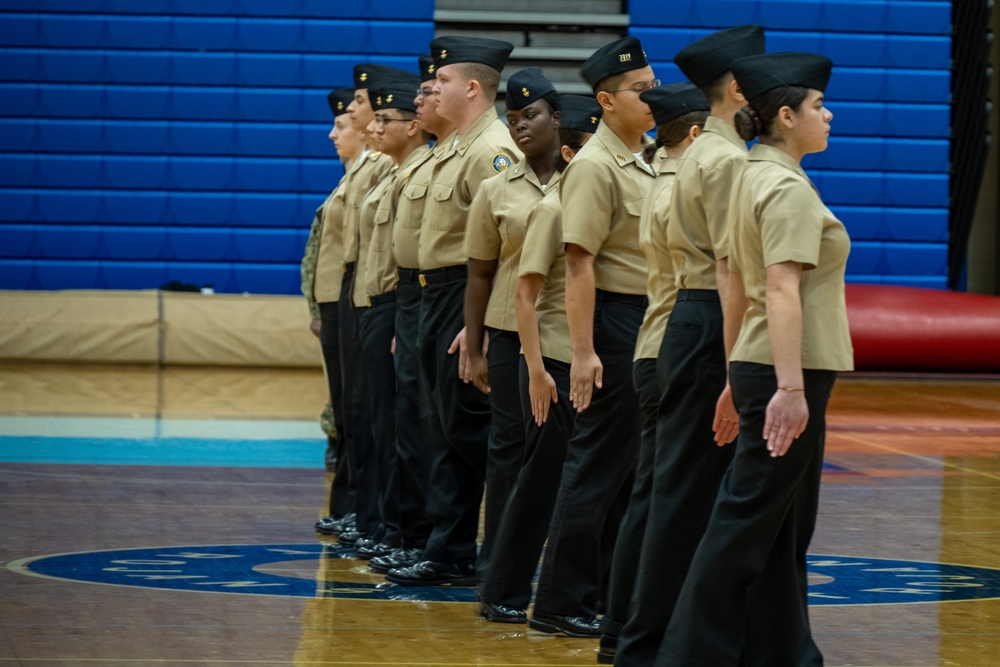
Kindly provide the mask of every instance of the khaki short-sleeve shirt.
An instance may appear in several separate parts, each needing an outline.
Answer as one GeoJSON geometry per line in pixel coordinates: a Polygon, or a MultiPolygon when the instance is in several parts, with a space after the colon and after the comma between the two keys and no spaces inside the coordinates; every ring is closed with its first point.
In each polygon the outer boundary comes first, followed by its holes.
{"type": "Polygon", "coordinates": [[[532,208],[527,218],[524,243],[518,273],[519,277],[534,274],[546,277],[536,300],[535,306],[538,322],[541,354],[545,357],[566,363],[572,363],[572,348],[565,305],[566,270],[562,226],[562,211],[559,194],[559,183],[550,183],[544,197],[532,208]]]}
{"type": "Polygon", "coordinates": [[[802,309],[802,365],[804,369],[853,370],[853,351],[846,313],[844,276],[850,248],[850,239],[844,226],[823,203],[816,189],[794,158],[772,146],[754,145],[748,163],[737,181],[733,199],[734,215],[731,267],[740,272],[749,303],[731,359],[773,365],[766,309],[766,268],[785,261],[803,264],[800,286],[802,309]]]}
{"type": "Polygon", "coordinates": [[[678,160],[666,158],[659,163],[657,178],[646,200],[640,221],[640,246],[644,253],[648,267],[647,282],[648,306],[638,335],[634,359],[656,359],[666,330],[667,321],[676,300],[677,290],[667,240],[668,214],[678,160]]]}
{"type": "Polygon", "coordinates": [[[393,253],[392,243],[395,215],[401,192],[413,170],[431,152],[427,146],[422,145],[410,153],[392,173],[392,178],[383,179],[387,184],[385,190],[380,193],[381,188],[377,186],[362,205],[362,220],[361,247],[366,256],[363,279],[355,289],[355,305],[367,305],[367,298],[384,294],[395,290],[398,281],[396,273],[397,266],[393,253]],[[370,221],[366,213],[366,208],[372,198],[378,203],[370,221]],[[366,303],[358,304],[363,299],[366,303]]]}
{"type": "Polygon", "coordinates": [[[398,267],[416,270],[419,266],[418,252],[421,222],[434,168],[434,163],[446,150],[443,142],[437,141],[414,168],[406,182],[402,184],[393,227],[393,254],[398,267]]]}
{"type": "Polygon", "coordinates": [[[345,183],[350,177],[352,167],[324,203],[322,215],[322,227],[313,283],[313,293],[316,303],[339,302],[344,271],[343,262],[343,218],[345,206],[345,183]]]}
{"type": "Polygon", "coordinates": [[[352,177],[346,186],[344,220],[344,262],[350,262],[358,261],[359,241],[358,215],[361,204],[368,193],[388,172],[394,166],[390,157],[379,152],[369,152],[364,159],[359,158],[359,164],[356,169],[352,171],[352,177]]]}
{"type": "Polygon", "coordinates": [[[679,163],[670,206],[668,236],[677,284],[680,289],[717,289],[715,269],[717,262],[729,256],[727,229],[730,222],[729,202],[734,179],[746,161],[747,147],[733,127],[716,117],[709,117],[702,134],[685,152],[679,163]]]}
{"type": "Polygon", "coordinates": [[[426,270],[464,264],[467,258],[464,248],[464,239],[469,209],[474,196],[484,181],[499,174],[522,158],[522,154],[512,140],[504,123],[499,120],[495,110],[492,106],[477,119],[463,136],[452,135],[444,141],[451,142],[452,148],[435,161],[429,196],[425,204],[419,240],[418,268],[426,270]]]}
{"type": "MultiPolygon", "coordinates": [[[[465,252],[468,257],[480,260],[498,260],[497,268],[485,317],[485,324],[490,327],[510,331],[517,331],[515,307],[516,283],[528,213],[543,197],[545,191],[535,173],[525,160],[511,167],[497,177],[487,179],[476,194],[470,208],[465,240],[465,252]]],[[[560,176],[556,172],[547,187],[552,187],[560,176]]]]}
{"type": "Polygon", "coordinates": [[[390,198],[390,193],[397,169],[394,165],[384,176],[366,195],[359,206],[357,222],[359,240],[357,262],[353,283],[351,287],[351,296],[352,304],[356,307],[368,307],[368,293],[365,287],[370,260],[368,253],[373,232],[376,225],[377,216],[383,216],[387,213],[382,207],[382,203],[390,198]]]}
{"type": "MultiPolygon", "coordinates": [[[[583,146],[564,171],[560,192],[562,208],[563,242],[576,244],[594,256],[595,287],[615,293],[646,295],[646,262],[639,245],[639,220],[644,200],[654,181],[655,175],[652,169],[629,151],[622,141],[602,121],[593,137],[583,146]]],[[[652,141],[645,137],[646,144],[652,141]]]]}

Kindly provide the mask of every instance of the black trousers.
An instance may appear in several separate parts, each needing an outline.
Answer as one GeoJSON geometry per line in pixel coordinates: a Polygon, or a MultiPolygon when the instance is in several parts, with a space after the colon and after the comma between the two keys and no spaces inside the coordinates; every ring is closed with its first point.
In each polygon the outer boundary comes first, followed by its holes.
{"type": "Polygon", "coordinates": [[[613,544],[618,525],[606,525],[609,516],[622,516],[609,510],[629,492],[639,450],[639,405],[632,381],[632,359],[637,335],[645,310],[645,299],[628,295],[617,295],[598,290],[595,301],[594,334],[595,350],[603,363],[603,388],[595,389],[590,407],[576,416],[573,434],[567,446],[567,454],[536,593],[535,610],[543,613],[573,616],[594,616],[599,613],[602,601],[601,584],[609,565],[602,558],[602,542],[613,544]]]}
{"type": "Polygon", "coordinates": [[[602,631],[604,635],[617,638],[627,618],[633,593],[649,509],[652,490],[652,478],[656,439],[656,426],[661,393],[656,376],[656,359],[639,359],[634,362],[633,371],[634,386],[639,400],[641,416],[640,445],[639,459],[627,509],[619,530],[612,557],[606,608],[602,623],[602,631]]]}
{"type": "Polygon", "coordinates": [[[570,364],[543,357],[544,366],[556,383],[558,402],[551,405],[546,421],[540,427],[535,423],[531,410],[528,367],[522,355],[519,364],[520,401],[525,427],[526,454],[500,521],[494,546],[493,558],[481,582],[480,595],[483,600],[525,609],[531,601],[532,583],[549,529],[566,455],[567,443],[572,433],[574,413],[569,397],[570,364]]]}
{"type": "Polygon", "coordinates": [[[354,453],[358,481],[355,504],[358,530],[370,536],[377,536],[381,528],[381,520],[379,512],[377,466],[371,422],[367,373],[363,363],[363,349],[360,330],[360,310],[352,305],[351,294],[354,276],[354,263],[349,263],[343,278],[339,310],[341,368],[343,377],[345,409],[344,422],[346,435],[349,439],[354,453]]]}
{"type": "Polygon", "coordinates": [[[360,319],[360,327],[364,357],[365,373],[368,381],[370,414],[374,445],[375,473],[377,478],[379,514],[383,531],[379,536],[381,542],[393,547],[401,546],[399,506],[399,462],[397,450],[395,413],[396,377],[392,349],[392,341],[395,331],[395,300],[363,309],[360,319]]]}
{"type": "Polygon", "coordinates": [[[402,547],[424,549],[432,526],[426,515],[427,459],[432,448],[424,444],[434,438],[440,438],[440,434],[433,428],[429,393],[422,384],[417,339],[420,318],[421,288],[416,281],[416,270],[399,269],[400,281],[398,285],[395,318],[396,343],[394,359],[396,376],[396,421],[399,483],[399,512],[402,547]]]}
{"type": "Polygon", "coordinates": [[[825,437],[825,412],[836,378],[835,371],[805,370],[804,375],[809,418],[806,429],[783,457],[771,458],[762,435],[767,406],[778,386],[773,366],[734,361],[730,368],[731,387],[740,419],[740,435],[734,460],[726,473],[708,526],[678,600],[677,611],[669,625],[655,664],[724,667],[737,665],[744,650],[747,664],[781,667],[819,667],[824,663],[809,629],[807,599],[806,554],[816,521],[825,437]]]}
{"type": "Polygon", "coordinates": [[[490,386],[489,402],[491,407],[492,425],[488,446],[484,511],[484,535],[477,561],[478,580],[482,582],[488,569],[502,514],[509,498],[519,470],[525,459],[525,420],[522,412],[519,384],[520,339],[517,332],[488,328],[489,342],[487,356],[490,386]]]}
{"type": "Polygon", "coordinates": [[[476,559],[476,542],[485,477],[491,414],[487,397],[472,385],[462,382],[458,376],[458,353],[448,354],[448,348],[463,326],[465,279],[453,279],[447,282],[434,282],[423,288],[418,344],[427,388],[432,400],[436,429],[444,437],[430,456],[427,514],[434,526],[422,556],[426,560],[447,563],[472,562],[476,559]]]}
{"type": "Polygon", "coordinates": [[[663,391],[656,428],[656,441],[649,512],[639,559],[632,604],[617,646],[615,665],[649,667],[657,653],[692,558],[708,522],[720,484],[734,452],[734,446],[717,447],[713,440],[712,424],[717,399],[725,386],[726,376],[722,311],[717,291],[711,290],[681,290],[669,320],[657,363],[657,372],[663,391]]]}
{"type": "Polygon", "coordinates": [[[345,435],[344,417],[346,410],[344,401],[343,382],[340,357],[339,302],[318,303],[320,309],[321,329],[320,341],[326,370],[326,374],[337,434],[337,464],[331,488],[328,513],[332,516],[341,517],[350,512],[354,511],[355,491],[357,483],[353,452],[349,446],[349,440],[345,435]]]}

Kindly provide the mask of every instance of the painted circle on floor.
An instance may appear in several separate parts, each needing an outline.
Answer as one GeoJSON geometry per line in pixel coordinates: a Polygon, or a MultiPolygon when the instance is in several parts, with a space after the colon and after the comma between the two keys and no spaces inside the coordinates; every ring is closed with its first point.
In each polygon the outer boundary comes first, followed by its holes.
{"type": "MultiPolygon", "coordinates": [[[[32,557],[9,563],[7,569],[23,574],[54,579],[179,591],[307,597],[440,602],[476,602],[475,588],[447,587],[416,587],[393,585],[370,571],[365,562],[353,558],[353,550],[335,545],[311,544],[189,546],[97,551],[32,557]]],[[[808,556],[810,604],[818,606],[923,603],[1000,598],[1000,569],[894,559],[812,555],[808,556]]]]}

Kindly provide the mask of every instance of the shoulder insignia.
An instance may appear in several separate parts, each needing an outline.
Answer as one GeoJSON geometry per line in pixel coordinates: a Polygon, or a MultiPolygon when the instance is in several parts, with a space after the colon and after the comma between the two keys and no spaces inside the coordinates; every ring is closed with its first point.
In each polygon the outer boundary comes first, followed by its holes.
{"type": "Polygon", "coordinates": [[[505,153],[497,153],[493,158],[492,165],[495,172],[500,173],[506,170],[512,164],[511,160],[505,153]]]}

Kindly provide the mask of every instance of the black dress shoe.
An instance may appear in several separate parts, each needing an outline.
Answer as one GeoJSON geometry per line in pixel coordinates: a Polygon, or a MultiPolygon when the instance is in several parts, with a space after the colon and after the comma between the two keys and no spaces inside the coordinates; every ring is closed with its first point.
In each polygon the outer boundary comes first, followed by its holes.
{"type": "Polygon", "coordinates": [[[615,647],[606,646],[602,644],[599,647],[597,655],[597,663],[600,664],[613,665],[616,651],[615,647]]]}
{"type": "Polygon", "coordinates": [[[355,544],[356,553],[355,554],[356,558],[364,560],[369,560],[378,556],[384,556],[392,553],[395,548],[383,542],[376,542],[373,540],[369,540],[363,545],[359,542],[355,544]]]}
{"type": "Polygon", "coordinates": [[[339,518],[331,516],[322,517],[316,523],[314,527],[317,532],[326,535],[337,535],[355,529],[355,515],[352,513],[339,518]]]}
{"type": "Polygon", "coordinates": [[[434,586],[441,585],[464,586],[475,586],[476,582],[475,566],[473,562],[458,564],[422,561],[408,567],[391,569],[386,576],[387,581],[401,585],[414,586],[434,586]]]}
{"type": "Polygon", "coordinates": [[[355,545],[359,539],[368,538],[367,534],[355,529],[350,531],[345,532],[338,534],[338,543],[341,545],[350,547],[355,545]]]}
{"type": "Polygon", "coordinates": [[[423,550],[415,548],[399,548],[389,554],[380,556],[373,557],[369,562],[369,567],[374,573],[385,574],[395,568],[403,568],[412,566],[419,562],[423,550]]]}
{"type": "Polygon", "coordinates": [[[591,616],[583,617],[577,617],[545,614],[535,611],[529,623],[529,627],[536,630],[552,634],[562,634],[572,637],[597,637],[601,636],[600,624],[596,617],[591,616]]]}
{"type": "Polygon", "coordinates": [[[480,616],[487,621],[503,623],[527,623],[527,618],[526,611],[521,608],[485,601],[480,601],[480,616]]]}

